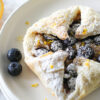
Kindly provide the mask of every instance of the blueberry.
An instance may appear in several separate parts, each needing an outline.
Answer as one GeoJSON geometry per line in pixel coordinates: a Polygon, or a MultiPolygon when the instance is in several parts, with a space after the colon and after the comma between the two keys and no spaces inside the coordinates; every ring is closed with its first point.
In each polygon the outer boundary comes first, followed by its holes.
{"type": "Polygon", "coordinates": [[[10,61],[14,61],[17,62],[21,60],[22,56],[21,52],[17,49],[15,48],[13,48],[9,50],[7,54],[7,56],[10,61]]]}
{"type": "Polygon", "coordinates": [[[51,50],[55,52],[59,50],[63,50],[63,45],[61,41],[60,40],[56,40],[52,42],[51,45],[51,50]]]}
{"type": "Polygon", "coordinates": [[[66,79],[68,79],[72,76],[68,73],[64,73],[64,78],[66,79]]]}
{"type": "Polygon", "coordinates": [[[92,48],[87,45],[88,46],[81,46],[77,51],[77,56],[81,57],[82,56],[86,58],[92,59],[94,56],[94,52],[93,48],[92,48]]]}
{"type": "Polygon", "coordinates": [[[13,76],[17,76],[18,75],[22,72],[22,68],[21,64],[20,64],[17,62],[11,62],[8,66],[8,73],[13,76]]]}
{"type": "Polygon", "coordinates": [[[73,36],[74,36],[76,31],[80,24],[72,24],[68,31],[68,34],[72,35],[73,36]]]}
{"type": "Polygon", "coordinates": [[[71,46],[75,44],[77,40],[75,39],[77,38],[71,37],[67,38],[67,39],[63,41],[65,47],[66,46],[71,46]]]}
{"type": "Polygon", "coordinates": [[[94,43],[97,45],[100,45],[100,36],[96,36],[94,39],[94,43]]]}
{"type": "Polygon", "coordinates": [[[32,53],[36,56],[40,56],[48,52],[48,50],[44,48],[39,48],[37,49],[32,51],[32,53]]]}
{"type": "Polygon", "coordinates": [[[100,54],[97,58],[97,61],[100,62],[100,54]]]}
{"type": "Polygon", "coordinates": [[[71,60],[75,58],[76,54],[76,50],[70,46],[66,48],[66,52],[68,52],[68,59],[71,60]]]}
{"type": "Polygon", "coordinates": [[[68,80],[68,85],[69,89],[74,90],[75,89],[76,79],[77,78],[73,78],[73,77],[68,80]]]}
{"type": "Polygon", "coordinates": [[[66,91],[67,94],[69,92],[68,81],[65,77],[63,80],[63,86],[66,91]]]}
{"type": "Polygon", "coordinates": [[[86,38],[84,42],[86,43],[84,44],[89,44],[93,42],[93,40],[89,38],[87,40],[86,38]]]}
{"type": "Polygon", "coordinates": [[[67,74],[68,73],[73,77],[77,77],[77,69],[75,65],[73,64],[69,64],[66,69],[67,74]]]}

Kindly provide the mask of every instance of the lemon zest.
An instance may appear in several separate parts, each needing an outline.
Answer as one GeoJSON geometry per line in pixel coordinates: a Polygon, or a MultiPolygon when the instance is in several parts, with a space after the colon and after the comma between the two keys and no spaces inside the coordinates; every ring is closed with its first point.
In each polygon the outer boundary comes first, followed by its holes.
{"type": "Polygon", "coordinates": [[[90,62],[89,64],[90,60],[88,58],[85,63],[85,66],[89,68],[90,68],[90,62]]]}
{"type": "Polygon", "coordinates": [[[52,96],[55,96],[55,93],[52,93],[52,96]]]}
{"type": "Polygon", "coordinates": [[[17,41],[22,41],[23,40],[23,36],[18,36],[17,39],[17,41]]]}
{"type": "Polygon", "coordinates": [[[87,28],[83,29],[83,34],[85,35],[87,33],[87,29],[85,29],[87,28]]]}
{"type": "Polygon", "coordinates": [[[49,43],[46,41],[44,41],[44,44],[47,45],[49,43]]]}
{"type": "Polygon", "coordinates": [[[37,45],[40,45],[40,40],[37,40],[37,45]]]}
{"type": "Polygon", "coordinates": [[[24,23],[27,25],[31,24],[27,21],[24,23]]]}
{"type": "Polygon", "coordinates": [[[0,0],[0,18],[1,20],[3,15],[4,9],[4,5],[3,0],[0,0]]]}
{"type": "Polygon", "coordinates": [[[55,67],[52,65],[50,65],[50,68],[53,69],[55,67]]]}
{"type": "Polygon", "coordinates": [[[83,46],[86,44],[83,42],[80,44],[83,46]]]}
{"type": "Polygon", "coordinates": [[[38,87],[40,85],[37,83],[33,84],[32,83],[32,87],[38,87]]]}

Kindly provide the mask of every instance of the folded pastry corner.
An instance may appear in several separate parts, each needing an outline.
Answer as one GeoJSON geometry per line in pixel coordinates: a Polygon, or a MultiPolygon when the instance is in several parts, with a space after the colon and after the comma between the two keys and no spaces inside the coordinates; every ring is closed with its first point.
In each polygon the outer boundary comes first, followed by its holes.
{"type": "Polygon", "coordinates": [[[99,50],[100,46],[100,35],[99,37],[100,31],[100,15],[96,12],[90,8],[81,6],[74,6],[67,9],[63,9],[56,12],[51,15],[51,16],[41,19],[35,23],[28,29],[26,34],[24,38],[23,45],[24,53],[25,57],[25,61],[28,66],[38,77],[46,88],[54,95],[59,99],[57,100],[80,100],[100,86],[100,81],[99,76],[100,78],[100,54],[99,50]]]}
{"type": "Polygon", "coordinates": [[[77,67],[77,71],[78,75],[76,79],[76,81],[75,90],[69,95],[68,100],[80,100],[86,96],[90,93],[94,91],[96,88],[100,87],[100,78],[99,80],[100,74],[100,66],[99,68],[100,64],[100,63],[96,62],[95,61],[83,58],[77,58],[79,59],[75,59],[74,62],[74,63],[77,67]],[[81,64],[75,64],[79,61],[81,64]],[[78,61],[75,61],[76,60],[78,61]]]}
{"type": "Polygon", "coordinates": [[[92,9],[88,7],[79,6],[81,7],[79,7],[81,14],[81,24],[78,28],[75,35],[77,39],[78,38],[82,38],[81,39],[85,38],[89,36],[95,35],[100,33],[100,14],[92,9]]]}

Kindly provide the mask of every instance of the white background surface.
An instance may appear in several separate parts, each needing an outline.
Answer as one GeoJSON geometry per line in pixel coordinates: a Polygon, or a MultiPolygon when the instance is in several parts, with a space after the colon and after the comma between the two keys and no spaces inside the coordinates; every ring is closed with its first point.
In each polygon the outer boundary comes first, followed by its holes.
{"type": "MultiPolygon", "coordinates": [[[[16,8],[20,7],[23,3],[27,1],[28,0],[3,0],[4,2],[4,12],[2,20],[0,20],[0,29],[7,18],[16,8]]],[[[0,90],[0,100],[7,100],[5,98],[1,92],[0,90]]]]}
{"type": "MultiPolygon", "coordinates": [[[[28,20],[32,23],[31,24],[37,20],[45,16],[47,16],[51,14],[53,12],[57,10],[62,8],[66,8],[69,6],[81,4],[82,5],[89,6],[93,8],[98,11],[100,11],[100,0],[33,0],[36,2],[32,2],[32,4],[24,6],[24,9],[17,12],[16,11],[16,16],[13,15],[10,21],[6,24],[7,26],[5,29],[5,30],[1,36],[5,36],[5,41],[4,40],[4,38],[0,39],[2,40],[2,42],[6,42],[3,44],[2,48],[0,48],[0,51],[3,47],[3,53],[6,54],[8,49],[9,49],[16,46],[17,47],[21,47],[23,46],[18,44],[20,43],[15,43],[15,39],[17,35],[24,33],[26,30],[24,29],[28,27],[25,26],[25,21],[28,20]],[[24,19],[23,17],[24,15],[24,19]],[[11,28],[10,26],[11,24],[11,28]],[[9,31],[8,29],[9,27],[9,31]]],[[[45,100],[45,96],[46,98],[47,96],[48,100],[56,100],[51,98],[53,98],[41,84],[42,83],[39,83],[39,87],[35,89],[33,89],[30,85],[37,81],[37,77],[31,73],[31,72],[28,68],[24,66],[23,71],[23,72],[19,77],[15,78],[9,76],[5,69],[8,64],[8,62],[6,59],[2,59],[2,66],[0,66],[2,70],[2,75],[4,76],[5,80],[6,81],[4,81],[10,92],[12,92],[12,95],[16,95],[17,98],[25,98],[20,100],[45,100]],[[7,63],[3,62],[6,61],[7,63]]],[[[4,0],[5,4],[5,10],[3,18],[1,22],[1,24],[3,23],[9,14],[10,13],[17,7],[18,7],[26,0],[4,0]]],[[[100,89],[98,89],[98,90],[94,92],[85,99],[83,100],[100,100],[100,89]]],[[[4,100],[2,99],[2,95],[0,99],[0,100],[4,100]]],[[[8,94],[7,87],[6,89],[6,90],[8,94]]],[[[14,99],[12,99],[12,100],[16,100],[14,99]]],[[[19,100],[20,99],[16,99],[17,100],[19,100]]]]}

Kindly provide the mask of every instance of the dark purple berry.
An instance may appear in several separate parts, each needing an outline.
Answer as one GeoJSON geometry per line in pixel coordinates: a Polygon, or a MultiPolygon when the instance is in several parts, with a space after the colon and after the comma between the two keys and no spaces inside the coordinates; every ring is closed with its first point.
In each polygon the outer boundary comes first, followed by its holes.
{"type": "Polygon", "coordinates": [[[10,61],[14,61],[17,62],[21,60],[22,56],[21,52],[17,49],[15,48],[13,48],[9,50],[7,54],[7,56],[10,61]]]}
{"type": "Polygon", "coordinates": [[[84,44],[89,44],[93,42],[93,40],[89,38],[87,40],[86,38],[84,42],[86,43],[84,44]]]}
{"type": "Polygon", "coordinates": [[[35,50],[34,49],[32,53],[36,56],[40,56],[50,51],[44,48],[39,48],[35,50]]]}
{"type": "Polygon", "coordinates": [[[66,91],[67,94],[70,90],[68,86],[68,81],[65,77],[63,80],[63,86],[66,91]]]}
{"type": "Polygon", "coordinates": [[[67,38],[67,39],[63,41],[65,47],[66,46],[71,46],[75,44],[77,40],[75,39],[77,38],[71,37],[67,38]]]}
{"type": "Polygon", "coordinates": [[[76,79],[77,78],[73,78],[73,77],[68,80],[68,85],[69,89],[74,90],[75,89],[76,79]]]}
{"type": "Polygon", "coordinates": [[[60,40],[56,40],[52,42],[51,45],[51,50],[55,52],[59,50],[63,50],[63,45],[61,41],[60,40]]]}
{"type": "Polygon", "coordinates": [[[81,46],[77,51],[77,56],[81,57],[82,56],[86,58],[92,59],[94,56],[94,52],[93,48],[92,48],[87,45],[88,46],[81,46]]]}
{"type": "Polygon", "coordinates": [[[75,65],[73,64],[69,64],[66,69],[67,74],[68,73],[73,77],[77,77],[77,69],[75,65]]]}
{"type": "Polygon", "coordinates": [[[94,43],[97,45],[100,45],[100,36],[96,36],[94,39],[94,43]]]}
{"type": "Polygon", "coordinates": [[[68,53],[68,59],[71,60],[75,58],[76,54],[76,50],[70,46],[66,48],[66,52],[68,53]]]}
{"type": "Polygon", "coordinates": [[[8,73],[13,76],[17,76],[18,75],[22,72],[22,68],[21,64],[20,64],[17,62],[11,62],[8,66],[8,73]]]}

